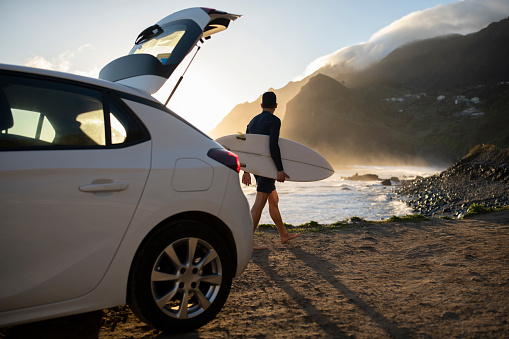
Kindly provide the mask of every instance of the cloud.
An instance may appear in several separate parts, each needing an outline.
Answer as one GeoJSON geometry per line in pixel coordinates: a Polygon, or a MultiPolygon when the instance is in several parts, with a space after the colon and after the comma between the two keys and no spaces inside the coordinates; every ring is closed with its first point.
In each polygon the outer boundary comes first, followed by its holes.
{"type": "Polygon", "coordinates": [[[24,61],[24,65],[26,66],[38,68],[58,71],[76,74],[91,77],[97,78],[100,70],[97,66],[90,66],[85,69],[76,69],[74,65],[77,58],[82,57],[86,50],[87,49],[93,49],[93,45],[86,44],[79,47],[76,52],[70,51],[65,51],[58,55],[49,59],[39,55],[33,55],[24,61]]]}
{"type": "Polygon", "coordinates": [[[78,48],[78,52],[80,52],[80,53],[84,50],[88,48],[94,49],[92,45],[90,44],[86,44],[84,45],[83,45],[78,48]]]}
{"type": "Polygon", "coordinates": [[[342,67],[345,71],[362,69],[382,59],[398,47],[412,41],[431,38],[438,36],[456,33],[467,34],[478,31],[485,27],[492,22],[501,20],[509,16],[509,0],[463,0],[451,4],[441,5],[421,11],[417,11],[407,15],[378,31],[366,42],[343,48],[331,54],[318,58],[308,65],[303,75],[298,78],[303,78],[326,66],[342,67]]]}

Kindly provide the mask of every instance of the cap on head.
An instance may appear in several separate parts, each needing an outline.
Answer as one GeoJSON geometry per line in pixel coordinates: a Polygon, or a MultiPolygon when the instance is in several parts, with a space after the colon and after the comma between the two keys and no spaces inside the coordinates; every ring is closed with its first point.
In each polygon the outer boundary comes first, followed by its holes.
{"type": "Polygon", "coordinates": [[[262,97],[262,107],[265,108],[274,108],[276,105],[277,104],[276,95],[274,92],[265,92],[262,97]]]}

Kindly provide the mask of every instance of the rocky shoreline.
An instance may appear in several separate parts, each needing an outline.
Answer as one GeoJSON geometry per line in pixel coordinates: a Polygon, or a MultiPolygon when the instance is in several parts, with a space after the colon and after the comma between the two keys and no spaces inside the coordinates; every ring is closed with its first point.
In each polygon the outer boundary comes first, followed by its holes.
{"type": "Polygon", "coordinates": [[[489,207],[505,206],[509,205],[509,149],[500,149],[491,145],[475,146],[464,158],[446,170],[436,175],[405,182],[397,189],[397,193],[403,201],[413,208],[414,212],[427,216],[451,216],[460,218],[466,214],[471,205],[477,204],[489,207]]]}

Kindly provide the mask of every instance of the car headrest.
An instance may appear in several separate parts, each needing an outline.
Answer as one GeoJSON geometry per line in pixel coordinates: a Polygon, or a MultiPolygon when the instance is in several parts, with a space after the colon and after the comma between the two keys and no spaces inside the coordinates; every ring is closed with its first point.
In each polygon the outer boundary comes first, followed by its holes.
{"type": "Polygon", "coordinates": [[[6,130],[11,128],[14,124],[12,112],[8,101],[6,96],[4,92],[0,89],[0,130],[6,130]]]}

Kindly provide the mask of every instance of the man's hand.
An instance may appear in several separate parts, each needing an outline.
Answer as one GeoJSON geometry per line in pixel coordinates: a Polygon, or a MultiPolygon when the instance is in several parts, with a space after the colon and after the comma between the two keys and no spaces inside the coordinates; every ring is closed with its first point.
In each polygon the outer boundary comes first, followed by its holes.
{"type": "Polygon", "coordinates": [[[242,183],[246,185],[246,186],[250,186],[251,184],[251,177],[250,173],[244,172],[242,178],[242,183]]]}
{"type": "Polygon", "coordinates": [[[290,178],[289,174],[288,176],[284,171],[278,171],[277,174],[277,179],[275,179],[279,182],[283,182],[288,178],[290,178]]]}

